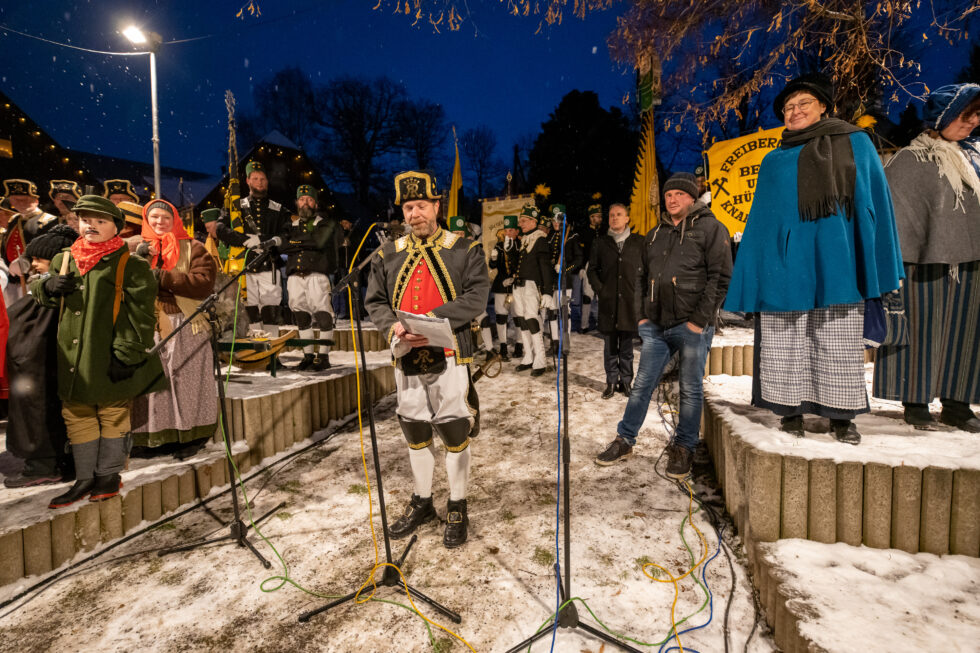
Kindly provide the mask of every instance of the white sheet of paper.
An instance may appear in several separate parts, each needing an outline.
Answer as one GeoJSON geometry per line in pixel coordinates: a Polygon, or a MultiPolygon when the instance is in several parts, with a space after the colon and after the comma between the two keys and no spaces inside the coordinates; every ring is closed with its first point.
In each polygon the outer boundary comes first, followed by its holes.
{"type": "Polygon", "coordinates": [[[406,331],[414,335],[421,335],[427,337],[429,346],[434,346],[455,349],[455,342],[449,319],[410,313],[399,310],[395,310],[396,315],[406,331]]]}

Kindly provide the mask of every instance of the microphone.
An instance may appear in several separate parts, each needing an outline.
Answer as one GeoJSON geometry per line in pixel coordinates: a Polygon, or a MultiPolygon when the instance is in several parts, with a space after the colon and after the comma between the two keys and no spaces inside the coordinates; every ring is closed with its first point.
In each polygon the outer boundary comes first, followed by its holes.
{"type": "Polygon", "coordinates": [[[282,244],[282,240],[280,237],[276,236],[260,243],[258,248],[265,250],[269,249],[273,247],[277,247],[282,244]]]}

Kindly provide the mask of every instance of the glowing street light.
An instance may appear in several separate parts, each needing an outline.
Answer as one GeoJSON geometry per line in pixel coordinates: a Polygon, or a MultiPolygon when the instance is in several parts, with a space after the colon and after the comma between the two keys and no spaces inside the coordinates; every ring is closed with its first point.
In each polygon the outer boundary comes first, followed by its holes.
{"type": "Polygon", "coordinates": [[[161,197],[158,122],[157,84],[156,63],[156,54],[162,42],[160,35],[153,32],[145,32],[133,24],[123,29],[122,34],[133,44],[139,46],[147,46],[150,59],[151,108],[152,118],[152,131],[154,178],[154,190],[156,199],[161,197]]]}

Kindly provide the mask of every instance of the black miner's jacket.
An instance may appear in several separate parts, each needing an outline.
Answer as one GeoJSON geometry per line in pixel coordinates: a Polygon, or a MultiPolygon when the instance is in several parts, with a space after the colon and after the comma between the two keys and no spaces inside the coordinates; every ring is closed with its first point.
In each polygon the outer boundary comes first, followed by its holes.
{"type": "Polygon", "coordinates": [[[667,216],[644,239],[640,277],[636,287],[635,298],[638,320],[648,319],[665,329],[684,322],[690,322],[702,328],[713,324],[715,314],[725,298],[732,271],[732,259],[727,229],[715,218],[709,208],[697,201],[692,207],[688,216],[676,227],[667,216]]]}

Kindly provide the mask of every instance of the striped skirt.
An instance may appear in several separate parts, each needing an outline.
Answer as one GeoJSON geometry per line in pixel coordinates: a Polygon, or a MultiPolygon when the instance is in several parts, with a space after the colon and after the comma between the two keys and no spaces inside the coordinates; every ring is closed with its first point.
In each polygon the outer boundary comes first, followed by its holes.
{"type": "Polygon", "coordinates": [[[756,373],[753,379],[753,405],[763,407],[784,416],[808,413],[834,419],[852,419],[855,415],[869,410],[864,370],[863,336],[864,314],[863,302],[802,311],[759,314],[756,323],[756,373]]]}
{"type": "Polygon", "coordinates": [[[980,403],[980,261],[958,264],[958,280],[951,276],[949,264],[906,265],[907,278],[902,290],[909,326],[909,344],[905,346],[883,346],[878,350],[872,393],[876,397],[908,403],[926,404],[937,398],[952,399],[968,403],[980,403]]]}

